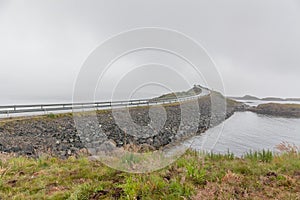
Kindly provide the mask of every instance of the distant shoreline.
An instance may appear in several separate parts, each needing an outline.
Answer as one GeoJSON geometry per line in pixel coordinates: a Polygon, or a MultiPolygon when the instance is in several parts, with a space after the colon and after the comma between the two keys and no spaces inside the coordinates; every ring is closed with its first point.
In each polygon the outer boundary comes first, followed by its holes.
{"type": "Polygon", "coordinates": [[[299,101],[300,103],[300,98],[285,98],[271,97],[259,98],[254,96],[248,95],[246,95],[242,97],[227,97],[235,100],[246,100],[250,101],[252,100],[267,101],[299,101]]]}
{"type": "Polygon", "coordinates": [[[252,107],[248,108],[248,110],[259,114],[269,115],[274,116],[292,118],[300,118],[300,104],[289,104],[271,103],[267,103],[265,104],[261,104],[255,107],[252,107]]]}

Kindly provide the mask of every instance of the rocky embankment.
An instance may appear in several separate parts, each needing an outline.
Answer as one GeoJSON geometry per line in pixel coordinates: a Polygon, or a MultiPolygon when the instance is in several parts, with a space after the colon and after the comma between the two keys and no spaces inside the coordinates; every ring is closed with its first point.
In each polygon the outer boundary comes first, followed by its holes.
{"type": "Polygon", "coordinates": [[[300,118],[300,104],[283,104],[273,103],[269,103],[267,104],[261,104],[255,107],[252,107],[248,109],[251,111],[260,114],[275,116],[288,117],[300,118]]]}
{"type": "MultiPolygon", "coordinates": [[[[182,124],[181,119],[182,114],[180,106],[184,106],[187,112],[195,113],[190,109],[194,109],[195,102],[186,102],[182,104],[172,104],[163,106],[166,114],[166,121],[158,131],[154,134],[147,129],[140,129],[146,131],[139,134],[143,135],[128,134],[129,130],[124,131],[116,122],[114,118],[115,114],[110,110],[101,111],[97,112],[97,116],[98,124],[106,135],[106,139],[114,142],[117,147],[123,147],[130,144],[144,146],[153,149],[158,149],[164,146],[191,136],[202,133],[209,128],[218,124],[229,117],[236,111],[241,111],[246,109],[245,105],[232,100],[226,99],[221,95],[217,93],[213,93],[194,101],[199,105],[199,112],[197,116],[189,115],[185,115],[187,119],[182,124]],[[199,120],[196,129],[191,127],[194,127],[193,120],[199,116],[199,120]],[[226,103],[226,109],[224,110],[222,104],[226,103]]],[[[0,121],[0,151],[37,157],[43,154],[52,155],[64,158],[73,155],[77,155],[82,152],[86,153],[86,147],[90,145],[99,145],[99,141],[97,141],[97,136],[86,135],[76,128],[72,114],[61,114],[59,115],[52,115],[18,119],[5,119],[0,121]]],[[[159,123],[160,119],[159,112],[149,113],[149,107],[137,107],[135,108],[130,108],[129,112],[133,122],[140,127],[146,127],[151,125],[151,119],[159,123]]],[[[91,128],[88,121],[83,124],[87,130],[91,128]]],[[[84,114],[84,121],[89,119],[84,114]]]]}

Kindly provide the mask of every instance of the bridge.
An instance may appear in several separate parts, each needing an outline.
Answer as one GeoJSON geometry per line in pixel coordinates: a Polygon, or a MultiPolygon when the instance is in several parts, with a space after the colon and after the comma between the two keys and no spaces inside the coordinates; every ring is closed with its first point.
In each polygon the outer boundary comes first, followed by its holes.
{"type": "Polygon", "coordinates": [[[16,105],[0,106],[0,118],[4,118],[11,117],[21,116],[40,115],[52,113],[58,114],[59,113],[64,113],[72,111],[81,112],[95,109],[98,110],[102,110],[115,108],[136,107],[141,106],[162,105],[166,104],[177,103],[191,100],[196,99],[209,94],[209,90],[203,90],[200,94],[193,96],[182,97],[178,98],[158,99],[152,100],[154,99],[140,99],[124,101],[116,101],[96,102],[74,103],[50,104],[16,105]]]}

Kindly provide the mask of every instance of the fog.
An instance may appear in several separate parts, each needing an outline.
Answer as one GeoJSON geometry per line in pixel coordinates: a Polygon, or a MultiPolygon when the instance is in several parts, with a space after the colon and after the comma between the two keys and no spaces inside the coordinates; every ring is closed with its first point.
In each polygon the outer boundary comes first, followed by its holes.
{"type": "MultiPolygon", "coordinates": [[[[223,82],[225,95],[238,96],[249,94],[261,97],[269,96],[286,97],[300,97],[300,86],[299,82],[300,68],[300,22],[300,0],[248,0],[244,1],[236,0],[191,0],[183,1],[177,0],[151,1],[129,0],[119,1],[115,0],[105,1],[47,0],[43,1],[33,0],[24,1],[10,0],[0,0],[0,71],[1,75],[0,84],[0,104],[33,103],[72,101],[73,88],[78,74],[83,64],[93,50],[110,37],[124,31],[142,27],[160,27],[178,31],[192,38],[203,46],[215,63],[223,82]]],[[[153,85],[152,89],[148,88],[141,91],[142,97],[153,96],[168,91],[153,85]]],[[[156,69],[147,71],[146,77],[157,77],[158,70],[160,79],[171,76],[169,71],[156,69]]],[[[205,85],[205,81],[190,74],[190,84],[198,83],[205,85]]],[[[187,89],[187,85],[170,81],[173,87],[179,90],[187,89]]],[[[133,80],[144,78],[136,71],[126,78],[133,80]]],[[[183,64],[178,69],[179,74],[189,71],[187,66],[183,64]]],[[[116,72],[110,71],[111,75],[121,73],[116,67],[116,72]]],[[[126,90],[126,84],[122,84],[122,91],[126,90]]],[[[112,77],[106,81],[115,81],[112,77]]],[[[108,91],[99,91],[104,93],[108,91]]]]}

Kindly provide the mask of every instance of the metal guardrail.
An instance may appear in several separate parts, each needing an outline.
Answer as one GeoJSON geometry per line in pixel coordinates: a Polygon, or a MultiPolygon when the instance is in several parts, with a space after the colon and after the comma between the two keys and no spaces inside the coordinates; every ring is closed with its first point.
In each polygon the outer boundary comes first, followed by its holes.
{"type": "Polygon", "coordinates": [[[108,102],[110,101],[102,102],[98,102],[76,103],[53,104],[45,104],[23,105],[18,105],[0,106],[0,117],[10,117],[10,115],[19,114],[32,113],[36,113],[45,114],[51,112],[60,112],[73,110],[96,109],[110,109],[116,107],[132,107],[161,104],[167,104],[186,101],[199,98],[199,97],[204,95],[198,94],[200,95],[178,98],[160,99],[156,100],[150,99],[144,99],[124,101],[116,101],[108,102]]]}

